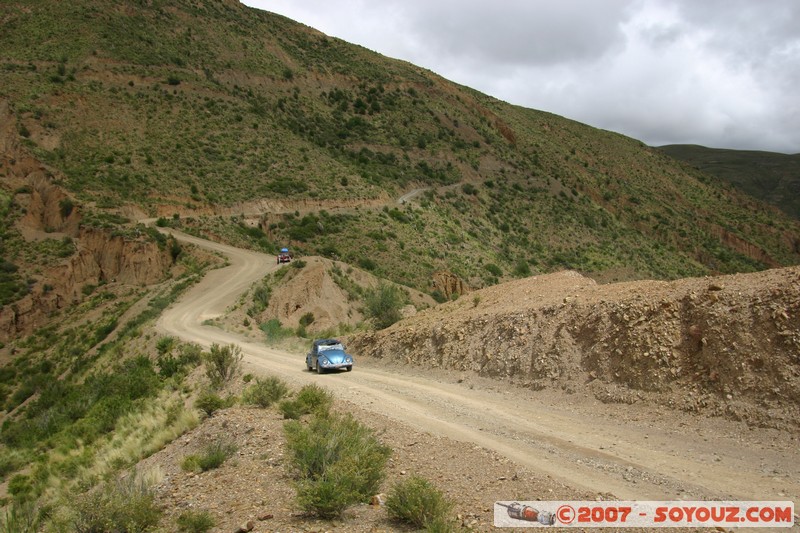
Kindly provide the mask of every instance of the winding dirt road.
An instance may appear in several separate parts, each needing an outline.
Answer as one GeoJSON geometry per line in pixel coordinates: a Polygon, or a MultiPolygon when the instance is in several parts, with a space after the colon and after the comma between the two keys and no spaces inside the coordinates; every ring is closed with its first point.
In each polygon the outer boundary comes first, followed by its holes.
{"type": "Polygon", "coordinates": [[[494,450],[516,462],[575,487],[614,498],[634,500],[681,499],[793,500],[800,501],[800,436],[775,430],[753,430],[742,424],[716,419],[695,417],[672,411],[639,406],[605,405],[580,394],[569,395],[551,391],[537,393],[500,382],[492,382],[458,373],[436,373],[408,367],[389,367],[378,361],[358,361],[353,372],[320,376],[306,371],[302,356],[272,349],[250,339],[201,323],[222,314],[253,283],[277,267],[272,257],[173,232],[179,240],[224,254],[231,261],[227,267],[213,271],[161,316],[157,326],[161,331],[201,345],[236,343],[242,348],[249,371],[276,374],[295,386],[313,382],[321,383],[335,395],[420,430],[494,450]]]}

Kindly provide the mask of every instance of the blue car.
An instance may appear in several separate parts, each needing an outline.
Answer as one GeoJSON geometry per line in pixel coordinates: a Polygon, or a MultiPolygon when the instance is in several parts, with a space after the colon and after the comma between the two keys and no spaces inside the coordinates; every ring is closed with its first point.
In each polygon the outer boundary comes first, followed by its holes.
{"type": "Polygon", "coordinates": [[[311,350],[306,356],[306,365],[309,371],[315,371],[320,374],[329,369],[339,369],[343,368],[347,371],[351,371],[354,362],[353,357],[345,352],[345,348],[339,340],[333,339],[318,339],[313,341],[311,350]]]}

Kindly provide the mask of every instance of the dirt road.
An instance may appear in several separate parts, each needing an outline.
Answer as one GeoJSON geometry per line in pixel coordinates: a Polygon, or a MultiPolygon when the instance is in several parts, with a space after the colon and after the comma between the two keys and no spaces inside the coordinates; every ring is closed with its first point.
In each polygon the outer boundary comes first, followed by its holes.
{"type": "Polygon", "coordinates": [[[334,392],[336,396],[431,434],[471,443],[497,452],[518,463],[576,487],[610,498],[625,499],[693,499],[786,500],[800,501],[800,436],[786,431],[753,429],[738,423],[718,419],[702,418],[669,410],[643,406],[604,405],[586,395],[532,391],[455,372],[434,373],[405,366],[389,366],[376,360],[358,360],[354,372],[319,376],[306,371],[302,356],[268,348],[264,344],[201,323],[223,313],[252,283],[277,267],[272,257],[176,233],[179,239],[227,255],[231,265],[212,272],[162,315],[157,327],[163,332],[206,346],[212,343],[236,343],[243,349],[248,370],[274,374],[295,385],[317,382],[334,392]]]}

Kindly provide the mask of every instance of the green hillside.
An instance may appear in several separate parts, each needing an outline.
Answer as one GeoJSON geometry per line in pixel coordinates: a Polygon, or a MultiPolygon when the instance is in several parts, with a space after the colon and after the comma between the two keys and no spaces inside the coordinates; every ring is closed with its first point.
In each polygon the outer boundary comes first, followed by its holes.
{"type": "Polygon", "coordinates": [[[85,209],[116,211],[133,204],[153,215],[176,214],[182,227],[221,235],[235,242],[268,250],[287,243],[299,251],[336,257],[424,291],[434,270],[449,269],[476,287],[531,273],[573,268],[607,279],[647,277],[671,278],[715,272],[747,271],[799,262],[797,223],[734,191],[726,190],[638,141],[542,112],[513,106],[452,83],[424,69],[370,52],[281,17],[227,0],[75,1],[6,1],[0,37],[1,92],[13,108],[19,132],[31,153],[48,164],[85,209]],[[260,228],[246,228],[241,217],[199,218],[231,205],[243,212],[256,200],[284,202],[283,213],[262,212],[260,228]],[[404,206],[392,200],[415,187],[426,191],[404,206]]]}
{"type": "Polygon", "coordinates": [[[658,148],[665,153],[692,166],[697,169],[721,179],[740,190],[767,203],[777,206],[787,214],[800,220],[800,154],[788,154],[760,151],[717,149],[694,145],[666,145],[658,148]]]}

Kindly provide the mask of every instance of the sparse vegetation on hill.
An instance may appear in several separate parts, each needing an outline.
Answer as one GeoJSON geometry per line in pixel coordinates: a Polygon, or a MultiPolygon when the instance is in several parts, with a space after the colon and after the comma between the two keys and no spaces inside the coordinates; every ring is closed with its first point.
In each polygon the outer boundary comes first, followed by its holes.
{"type": "Polygon", "coordinates": [[[105,209],[133,204],[159,216],[178,214],[187,227],[266,251],[287,243],[302,252],[340,259],[409,286],[430,292],[430,275],[438,269],[450,270],[476,288],[516,276],[568,268],[608,277],[678,277],[714,272],[748,271],[799,262],[797,222],[785,219],[742,196],[709,183],[637,141],[537,111],[511,106],[447,81],[407,63],[391,60],[274,15],[232,2],[169,0],[153,3],[72,2],[69,6],[18,0],[7,5],[0,63],[5,92],[22,146],[57,172],[57,179],[83,204],[105,209]],[[242,218],[198,219],[226,208],[262,214],[256,225],[245,225],[242,218]],[[428,191],[405,205],[392,205],[392,200],[415,186],[428,191]],[[48,32],[48,24],[57,24],[61,32],[48,32]]]}
{"type": "MultiPolygon", "coordinates": [[[[34,508],[33,517],[37,523],[64,520],[90,529],[108,521],[123,520],[118,513],[139,512],[131,494],[115,494],[113,487],[86,492],[103,480],[126,469],[198,423],[197,413],[183,406],[190,388],[186,388],[186,378],[201,361],[201,349],[168,336],[151,341],[142,331],[161,311],[198,278],[191,271],[181,280],[176,280],[152,291],[121,291],[117,288],[92,290],[82,304],[65,311],[63,323],[56,322],[13,344],[20,355],[1,368],[3,419],[0,435],[0,480],[8,483],[1,501],[8,511],[1,525],[28,515],[26,509],[34,508]]],[[[147,512],[152,498],[143,493],[141,511],[147,512]]]]}

